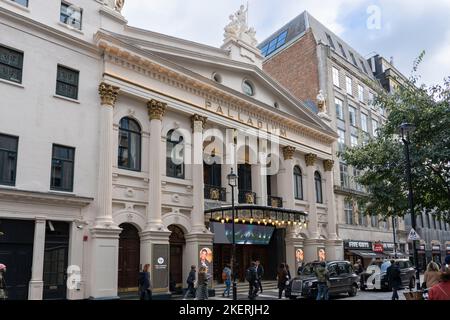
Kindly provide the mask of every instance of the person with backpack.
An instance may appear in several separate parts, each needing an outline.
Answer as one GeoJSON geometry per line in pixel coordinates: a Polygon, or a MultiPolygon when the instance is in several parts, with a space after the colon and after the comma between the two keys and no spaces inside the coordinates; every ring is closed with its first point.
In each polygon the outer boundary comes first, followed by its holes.
{"type": "Polygon", "coordinates": [[[257,289],[257,269],[256,262],[252,261],[250,266],[246,271],[246,280],[248,281],[249,285],[249,293],[248,298],[253,301],[256,297],[257,289]]]}
{"type": "Polygon", "coordinates": [[[263,292],[262,283],[262,278],[264,274],[264,269],[260,262],[260,260],[256,260],[257,274],[257,292],[258,290],[262,293],[263,292]]]}
{"type": "Polygon", "coordinates": [[[195,287],[196,273],[196,266],[192,264],[190,272],[187,279],[187,283],[188,287],[185,293],[184,298],[185,299],[187,299],[190,293],[195,299],[196,293],[195,287]]]}
{"type": "Polygon", "coordinates": [[[226,287],[222,295],[224,298],[226,293],[228,298],[230,296],[231,280],[231,268],[229,264],[226,264],[222,272],[222,279],[224,282],[226,286],[226,287]]]}
{"type": "Polygon", "coordinates": [[[398,263],[397,264],[394,259],[390,261],[391,264],[387,269],[386,271],[388,279],[389,285],[392,289],[393,293],[392,296],[392,300],[399,300],[398,291],[397,293],[398,289],[402,286],[401,275],[400,277],[401,273],[398,263]]]}

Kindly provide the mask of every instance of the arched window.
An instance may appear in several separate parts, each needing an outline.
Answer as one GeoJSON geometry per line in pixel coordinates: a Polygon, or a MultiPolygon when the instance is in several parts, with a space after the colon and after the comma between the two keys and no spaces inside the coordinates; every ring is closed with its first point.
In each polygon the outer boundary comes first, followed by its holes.
{"type": "Polygon", "coordinates": [[[303,193],[302,178],[302,174],[301,169],[299,166],[295,166],[294,169],[294,183],[295,199],[303,200],[303,193]]]}
{"type": "Polygon", "coordinates": [[[184,146],[183,137],[174,130],[170,130],[167,135],[166,146],[166,175],[169,177],[184,179],[184,146]]]}
{"type": "Polygon", "coordinates": [[[316,171],[314,175],[315,184],[316,198],[316,202],[319,203],[323,203],[322,184],[321,177],[320,173],[316,171]]]}
{"type": "Polygon", "coordinates": [[[140,171],[141,169],[141,129],[139,125],[135,120],[126,117],[121,119],[119,129],[119,134],[118,167],[120,168],[129,170],[140,171]]]}

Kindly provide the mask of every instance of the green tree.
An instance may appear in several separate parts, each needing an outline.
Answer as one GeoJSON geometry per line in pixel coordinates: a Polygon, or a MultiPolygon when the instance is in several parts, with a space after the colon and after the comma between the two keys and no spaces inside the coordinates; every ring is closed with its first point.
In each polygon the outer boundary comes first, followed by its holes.
{"type": "MultiPolygon", "coordinates": [[[[416,213],[425,212],[432,214],[437,218],[450,223],[450,77],[444,80],[443,85],[425,86],[417,87],[418,77],[412,76],[409,84],[399,87],[395,92],[390,94],[380,91],[375,102],[375,106],[384,108],[387,112],[387,121],[378,131],[378,136],[369,139],[365,144],[352,148],[346,149],[341,155],[346,162],[359,170],[363,170],[362,174],[357,178],[357,182],[366,187],[368,192],[366,196],[361,196],[357,199],[362,205],[364,214],[379,214],[384,217],[395,216],[403,216],[408,213],[408,186],[406,178],[406,163],[404,153],[404,145],[399,134],[399,126],[405,122],[414,124],[416,128],[410,135],[410,154],[412,170],[412,180],[416,213]]],[[[414,68],[414,72],[423,57],[423,53],[416,62],[414,68]]]]}

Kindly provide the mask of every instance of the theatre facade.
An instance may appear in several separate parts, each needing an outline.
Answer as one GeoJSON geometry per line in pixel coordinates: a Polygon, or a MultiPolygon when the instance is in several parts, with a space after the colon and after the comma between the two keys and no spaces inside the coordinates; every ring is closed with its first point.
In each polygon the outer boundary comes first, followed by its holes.
{"type": "MultiPolygon", "coordinates": [[[[18,194],[27,190],[2,189],[0,200],[4,207],[15,196],[28,203],[27,216],[1,211],[1,230],[7,234],[22,226],[31,230],[26,239],[11,240],[30,243],[31,264],[38,267],[28,279],[28,299],[43,299],[42,288],[47,288],[44,270],[59,261],[62,270],[68,270],[54,294],[43,297],[78,299],[112,299],[137,290],[137,274],[145,264],[149,264],[154,295],[164,298],[184,287],[191,265],[205,266],[215,281],[219,281],[222,268],[231,261],[232,226],[232,207],[235,214],[236,266],[240,279],[252,260],[260,260],[265,267],[267,279],[275,280],[277,264],[285,262],[294,270],[299,263],[322,259],[343,259],[343,241],[337,236],[333,176],[332,145],[338,136],[330,129],[327,114],[317,115],[262,71],[262,57],[257,49],[253,30],[242,17],[242,7],[225,28],[225,40],[220,49],[128,26],[118,6],[107,0],[100,8],[88,7],[102,16],[102,27],[96,29],[90,45],[98,63],[89,71],[93,76],[78,85],[98,94],[89,101],[94,119],[87,144],[92,144],[96,152],[81,160],[75,158],[74,182],[81,179],[89,182],[88,192],[58,194],[42,191],[36,199],[18,194]],[[45,253],[60,241],[68,248],[58,259],[45,253]],[[231,172],[238,175],[236,187],[229,186],[228,176],[231,172]],[[57,208],[61,214],[46,216],[46,207],[57,208]],[[89,161],[89,168],[78,167],[76,161],[89,161]],[[39,214],[33,213],[32,200],[39,203],[39,214]]],[[[67,121],[67,130],[78,131],[67,121]]],[[[83,117],[90,117],[84,108],[83,117]]]]}

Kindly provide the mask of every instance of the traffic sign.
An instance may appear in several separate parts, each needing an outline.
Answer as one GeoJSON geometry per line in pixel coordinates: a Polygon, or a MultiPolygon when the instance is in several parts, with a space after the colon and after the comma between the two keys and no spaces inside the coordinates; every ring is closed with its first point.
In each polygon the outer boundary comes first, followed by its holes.
{"type": "Polygon", "coordinates": [[[420,240],[420,237],[418,233],[412,228],[411,229],[408,237],[408,241],[413,241],[420,240]]]}

